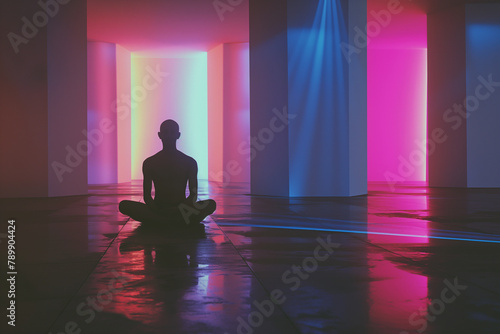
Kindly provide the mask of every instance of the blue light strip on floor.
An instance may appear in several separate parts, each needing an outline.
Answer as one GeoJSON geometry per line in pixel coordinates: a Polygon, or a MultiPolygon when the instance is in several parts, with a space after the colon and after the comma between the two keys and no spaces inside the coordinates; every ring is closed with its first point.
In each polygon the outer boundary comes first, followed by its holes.
{"type": "Polygon", "coordinates": [[[406,237],[427,238],[448,240],[463,241],[467,241],[489,243],[500,243],[500,240],[475,239],[467,238],[450,237],[440,236],[431,236],[433,235],[426,236],[420,235],[404,234],[384,232],[373,232],[350,230],[333,229],[321,228],[314,228],[298,227],[288,226],[268,225],[248,224],[226,223],[222,223],[216,222],[217,225],[222,226],[236,226],[249,227],[272,228],[279,229],[302,230],[314,231],[329,232],[337,232],[348,233],[365,234],[382,235],[402,237],[406,237]]]}

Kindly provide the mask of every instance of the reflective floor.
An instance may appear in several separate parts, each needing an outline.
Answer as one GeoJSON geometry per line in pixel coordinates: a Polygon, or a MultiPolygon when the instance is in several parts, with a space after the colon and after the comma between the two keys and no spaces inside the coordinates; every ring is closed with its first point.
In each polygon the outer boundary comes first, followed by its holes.
{"type": "MultiPolygon", "coordinates": [[[[379,333],[383,334],[430,333],[500,333],[500,189],[431,189],[418,184],[405,186],[392,191],[382,184],[370,184],[368,196],[348,198],[278,198],[246,195],[250,191],[246,185],[221,188],[214,184],[201,184],[200,199],[213,198],[219,203],[215,214],[206,221],[206,236],[172,235],[136,229],[140,225],[117,212],[117,205],[122,199],[141,200],[141,183],[135,182],[120,185],[90,186],[90,195],[47,199],[0,199],[2,253],[6,254],[6,218],[16,218],[17,265],[18,269],[16,288],[17,315],[15,331],[9,326],[6,333],[228,333],[379,333]]],[[[6,326],[6,321],[2,321],[2,334],[6,326]]]]}

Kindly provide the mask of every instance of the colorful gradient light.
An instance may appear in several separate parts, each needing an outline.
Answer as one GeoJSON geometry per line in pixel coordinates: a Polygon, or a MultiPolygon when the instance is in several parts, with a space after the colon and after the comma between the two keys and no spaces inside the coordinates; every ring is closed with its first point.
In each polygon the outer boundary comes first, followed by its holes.
{"type": "Polygon", "coordinates": [[[195,159],[198,164],[198,178],[206,180],[208,176],[207,119],[207,53],[199,52],[180,58],[147,58],[143,56],[132,56],[131,66],[132,86],[131,92],[132,114],[131,136],[132,140],[132,179],[142,179],[142,161],[162,149],[161,142],[157,135],[161,123],[167,119],[174,119],[180,126],[181,135],[177,148],[195,159]]]}

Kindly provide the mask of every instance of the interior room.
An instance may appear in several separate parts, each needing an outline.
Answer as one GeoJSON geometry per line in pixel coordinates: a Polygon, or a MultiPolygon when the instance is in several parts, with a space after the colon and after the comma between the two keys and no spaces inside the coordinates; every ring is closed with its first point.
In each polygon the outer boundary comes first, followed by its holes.
{"type": "Polygon", "coordinates": [[[2,298],[2,333],[245,333],[500,333],[500,72],[500,0],[82,0],[21,0],[0,3],[2,39],[0,74],[2,110],[0,114],[0,243],[6,291],[2,298]],[[182,201],[166,200],[181,184],[182,201]],[[160,200],[176,205],[159,207],[160,200]],[[214,203],[212,207],[199,207],[200,203],[214,203]],[[185,220],[181,227],[173,217],[185,220]]]}

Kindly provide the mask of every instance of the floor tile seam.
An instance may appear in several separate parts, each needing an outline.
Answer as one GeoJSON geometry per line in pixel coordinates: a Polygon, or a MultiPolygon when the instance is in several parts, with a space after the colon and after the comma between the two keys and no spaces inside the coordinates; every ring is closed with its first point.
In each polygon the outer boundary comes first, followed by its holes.
{"type": "MultiPolygon", "coordinates": [[[[343,223],[356,224],[353,226],[359,226],[366,225],[366,222],[360,221],[336,219],[332,218],[310,217],[298,214],[294,215],[269,215],[259,214],[255,215],[249,214],[243,215],[228,215],[237,218],[241,216],[248,217],[248,220],[257,219],[261,217],[281,217],[282,219],[291,218],[295,220],[308,220],[317,224],[319,221],[319,227],[327,229],[332,229],[330,223],[343,223]]],[[[500,234],[485,232],[475,232],[471,230],[453,230],[434,229],[434,232],[442,234],[434,237],[437,239],[449,239],[453,240],[460,237],[464,238],[463,234],[470,235],[475,233],[474,237],[481,238],[484,240],[491,240],[487,237],[498,237],[500,234]],[[448,236],[453,233],[453,236],[448,236]]],[[[391,223],[377,223],[375,226],[388,228],[399,225],[391,221],[391,223]]],[[[351,229],[352,233],[363,232],[362,230],[351,229]]],[[[380,231],[381,234],[387,233],[390,235],[395,232],[386,232],[380,231]]],[[[488,242],[500,243],[494,239],[491,241],[486,241],[488,242]]],[[[349,231],[331,231],[334,232],[342,232],[349,233],[349,231]]],[[[411,235],[398,235],[400,236],[415,237],[411,235]]],[[[238,224],[234,224],[236,227],[238,224]]],[[[254,226],[253,224],[248,226],[254,226]]]]}
{"type": "MultiPolygon", "coordinates": [[[[219,225],[217,223],[213,218],[209,218],[217,225],[217,228],[222,232],[224,236],[230,243],[235,251],[240,257],[244,263],[245,265],[250,271],[254,277],[259,283],[262,288],[266,293],[269,297],[270,293],[269,289],[265,286],[263,281],[258,277],[256,273],[243,256],[230,238],[223,229],[221,229],[219,225]]],[[[293,328],[294,328],[297,334],[301,334],[301,332],[295,323],[290,316],[281,306],[282,305],[276,305],[276,306],[282,313],[288,321],[292,327],[293,328]]]]}
{"type": "Polygon", "coordinates": [[[66,303],[59,314],[52,323],[51,323],[46,332],[48,333],[50,330],[57,322],[60,319],[72,302],[78,295],[78,293],[82,288],[95,271],[110,248],[115,241],[118,236],[122,231],[125,226],[131,221],[130,217],[121,227],[119,231],[116,235],[110,242],[103,253],[98,259],[93,267],[89,272],[85,278],[80,285],[71,296],[66,303]]]}

